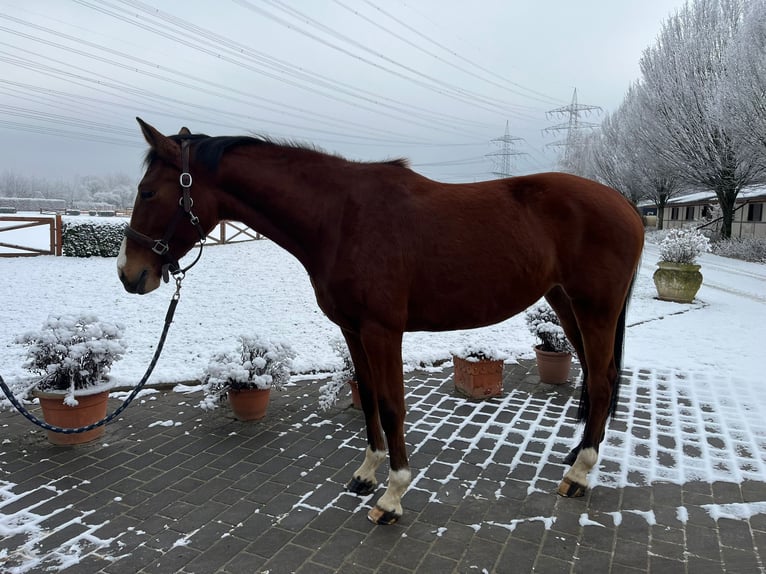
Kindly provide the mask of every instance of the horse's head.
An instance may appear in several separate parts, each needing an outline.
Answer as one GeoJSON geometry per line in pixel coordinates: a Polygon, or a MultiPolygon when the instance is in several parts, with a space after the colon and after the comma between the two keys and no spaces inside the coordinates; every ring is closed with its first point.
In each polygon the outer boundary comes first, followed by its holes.
{"type": "Polygon", "coordinates": [[[210,187],[209,172],[203,169],[191,170],[190,156],[193,152],[190,144],[195,138],[187,128],[182,128],[177,136],[166,137],[150,125],[136,118],[150,147],[146,161],[146,171],[139,185],[130,223],[126,230],[117,263],[119,276],[127,292],[145,294],[159,287],[163,274],[167,282],[168,273],[178,269],[178,260],[212,229],[217,222],[214,218],[215,208],[211,193],[205,189],[210,187]]]}

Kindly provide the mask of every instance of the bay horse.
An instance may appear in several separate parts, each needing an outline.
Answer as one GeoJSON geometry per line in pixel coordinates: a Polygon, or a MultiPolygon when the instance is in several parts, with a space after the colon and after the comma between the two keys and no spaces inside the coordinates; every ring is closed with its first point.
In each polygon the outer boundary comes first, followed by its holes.
{"type": "Polygon", "coordinates": [[[350,161],[309,147],[252,137],[211,137],[182,128],[178,135],[166,136],[137,117],[149,149],[132,216],[118,258],[118,274],[127,292],[144,294],[157,288],[167,271],[221,220],[237,220],[260,232],[296,257],[308,272],[320,308],[342,331],[355,367],[366,425],[367,443],[364,460],[346,487],[358,495],[370,495],[377,487],[376,471],[389,451],[390,465],[387,489],[367,515],[376,524],[391,524],[402,516],[401,500],[411,480],[404,435],[405,403],[401,346],[404,331],[436,331],[475,328],[504,321],[544,297],[556,312],[582,366],[583,380],[579,417],[586,422],[581,440],[564,461],[570,466],[557,489],[565,497],[581,496],[587,487],[587,475],[596,463],[607,420],[616,404],[628,299],[643,248],[644,228],[636,208],[618,192],[596,182],[563,173],[548,173],[466,184],[437,183],[411,170],[404,159],[375,163],[350,161]]]}

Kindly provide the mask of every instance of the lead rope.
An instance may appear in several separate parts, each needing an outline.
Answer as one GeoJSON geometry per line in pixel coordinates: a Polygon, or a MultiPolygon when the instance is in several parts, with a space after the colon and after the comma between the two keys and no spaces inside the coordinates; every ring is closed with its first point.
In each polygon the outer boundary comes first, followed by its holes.
{"type": "MultiPolygon", "coordinates": [[[[0,388],[11,403],[22,415],[36,425],[48,431],[65,434],[74,434],[86,432],[109,423],[125,410],[146,384],[161,354],[170,325],[180,298],[181,283],[185,275],[184,270],[175,275],[176,290],[171,300],[166,314],[164,327],[159,340],[157,348],[147,369],[141,380],[124,401],[116,410],[101,420],[86,426],[75,428],[64,428],[51,425],[44,421],[39,419],[27,410],[14,395],[0,375],[0,388]]],[[[202,246],[200,246],[200,254],[201,256],[202,246]]]]}

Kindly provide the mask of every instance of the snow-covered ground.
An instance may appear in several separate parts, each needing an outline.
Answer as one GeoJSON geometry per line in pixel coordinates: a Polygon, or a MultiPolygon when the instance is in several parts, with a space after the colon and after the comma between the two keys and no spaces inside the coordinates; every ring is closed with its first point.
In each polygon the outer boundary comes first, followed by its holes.
{"type": "MultiPolygon", "coordinates": [[[[591,475],[591,483],[603,489],[667,482],[682,484],[693,480],[734,482],[763,481],[766,476],[766,400],[762,391],[766,329],[766,266],[706,255],[701,258],[704,283],[694,304],[686,305],[657,301],[651,277],[658,254],[657,246],[647,245],[629,314],[621,416],[611,422],[597,469],[591,475]]],[[[185,280],[176,319],[152,383],[191,381],[199,376],[211,353],[234,344],[238,334],[260,333],[289,342],[297,351],[296,367],[300,372],[328,371],[341,366],[329,343],[339,332],[317,309],[307,276],[294,259],[269,241],[210,247],[185,280]]],[[[114,259],[78,259],[47,257],[0,260],[0,372],[10,383],[22,383],[31,377],[22,368],[24,350],[12,341],[19,333],[38,328],[49,313],[89,311],[101,318],[125,323],[130,351],[112,370],[117,383],[131,385],[140,378],[156,343],[173,286],[168,285],[144,297],[126,294],[117,279],[114,259]]],[[[564,409],[552,394],[549,399],[513,390],[498,401],[496,412],[488,418],[482,404],[461,406],[460,424],[454,430],[456,445],[467,425],[475,430],[476,442],[468,446],[470,456],[420,469],[411,487],[415,491],[433,474],[448,482],[462,464],[505,465],[510,477],[521,463],[531,467],[528,491],[550,491],[553,483],[542,476],[542,469],[571,447],[575,423],[560,415],[564,409]],[[531,432],[550,420],[557,421],[544,441],[531,432]],[[511,413],[512,421],[494,425],[496,413],[511,413]],[[518,445],[515,456],[500,455],[502,445],[518,445]],[[483,451],[477,440],[491,438],[492,448],[483,451]],[[523,413],[533,411],[537,418],[532,421],[523,413]],[[530,429],[519,440],[519,428],[530,429]]],[[[530,357],[533,341],[520,316],[493,327],[463,332],[406,334],[403,354],[408,368],[448,360],[451,349],[472,340],[488,342],[515,357],[530,357]]],[[[413,435],[444,436],[445,425],[456,424],[452,413],[456,401],[438,383],[418,390],[409,410],[432,415],[415,418],[407,432],[413,435]]],[[[766,513],[766,491],[762,499],[739,505],[704,505],[710,516],[746,520],[752,515],[766,513]]],[[[346,496],[339,487],[336,499],[315,503],[313,493],[303,498],[297,510],[319,512],[346,496]]],[[[0,481],[0,502],[12,502],[27,494],[11,483],[0,481]]],[[[339,448],[358,448],[359,436],[338,436],[339,448]]],[[[450,377],[451,362],[430,376],[441,381],[450,377]]],[[[313,413],[304,422],[313,427],[328,423],[313,413]]],[[[580,524],[603,526],[597,518],[584,514],[580,524]]],[[[0,532],[19,533],[10,522],[4,524],[0,515],[0,532]]],[[[687,507],[678,507],[678,520],[685,523],[687,507]]],[[[549,529],[556,517],[538,517],[549,529]]],[[[39,537],[32,531],[27,544],[32,546],[39,537]]],[[[92,527],[85,513],[78,519],[92,527]]],[[[445,450],[451,448],[451,438],[444,439],[445,450]]],[[[173,425],[175,421],[158,421],[152,424],[173,425]]],[[[653,514],[642,511],[649,524],[653,514]]],[[[622,516],[613,511],[615,525],[622,516]]]]}

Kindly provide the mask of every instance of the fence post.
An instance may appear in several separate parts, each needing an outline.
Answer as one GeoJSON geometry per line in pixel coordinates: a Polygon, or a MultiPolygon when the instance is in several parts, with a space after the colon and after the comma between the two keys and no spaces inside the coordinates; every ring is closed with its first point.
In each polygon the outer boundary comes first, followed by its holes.
{"type": "Polygon", "coordinates": [[[62,217],[58,212],[55,217],[55,256],[62,256],[62,239],[63,235],[62,222],[62,217]]]}

